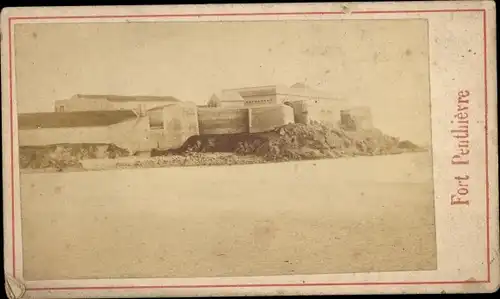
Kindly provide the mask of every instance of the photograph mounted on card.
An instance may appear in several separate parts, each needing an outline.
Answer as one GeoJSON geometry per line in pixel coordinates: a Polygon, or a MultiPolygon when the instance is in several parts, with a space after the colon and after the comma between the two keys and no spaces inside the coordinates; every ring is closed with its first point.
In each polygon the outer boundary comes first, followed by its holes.
{"type": "Polygon", "coordinates": [[[264,295],[475,292],[491,292],[498,288],[498,232],[496,92],[495,4],[491,1],[464,2],[275,4],[43,8],[9,8],[2,10],[2,97],[5,272],[7,289],[13,298],[141,297],[145,296],[264,295]]]}

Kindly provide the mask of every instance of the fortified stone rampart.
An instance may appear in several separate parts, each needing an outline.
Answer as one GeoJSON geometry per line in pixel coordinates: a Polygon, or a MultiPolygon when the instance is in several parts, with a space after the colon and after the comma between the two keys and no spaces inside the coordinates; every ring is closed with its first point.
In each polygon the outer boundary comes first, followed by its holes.
{"type": "Polygon", "coordinates": [[[248,116],[249,116],[247,108],[199,108],[198,109],[199,135],[224,134],[232,134],[248,132],[249,120],[248,116]]]}
{"type": "Polygon", "coordinates": [[[294,122],[293,111],[291,107],[284,105],[264,105],[262,106],[257,106],[241,108],[225,107],[212,108],[198,107],[198,113],[199,129],[200,135],[223,134],[251,133],[268,131],[283,125],[294,122]]]}
{"type": "Polygon", "coordinates": [[[148,112],[149,118],[150,128],[148,137],[154,148],[162,148],[164,149],[180,147],[189,137],[199,134],[198,119],[198,107],[193,103],[184,102],[182,103],[177,103],[157,108],[148,112]]]}
{"type": "Polygon", "coordinates": [[[274,106],[265,106],[259,107],[249,108],[250,116],[251,114],[250,121],[249,132],[253,133],[269,131],[277,127],[291,123],[294,123],[294,118],[293,109],[286,105],[278,105],[274,106]]]}

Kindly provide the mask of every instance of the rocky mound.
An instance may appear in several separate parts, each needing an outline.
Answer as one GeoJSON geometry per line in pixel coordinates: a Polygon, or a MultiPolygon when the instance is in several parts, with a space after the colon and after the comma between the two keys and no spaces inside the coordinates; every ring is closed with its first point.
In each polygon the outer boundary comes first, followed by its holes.
{"type": "Polygon", "coordinates": [[[259,133],[193,136],[187,140],[181,148],[166,152],[156,152],[155,155],[174,154],[227,152],[242,155],[252,155],[263,157],[269,161],[274,161],[331,158],[345,156],[393,154],[411,151],[419,151],[423,149],[409,141],[401,141],[397,138],[383,134],[380,130],[348,131],[327,127],[321,124],[288,124],[269,132],[259,133]]]}

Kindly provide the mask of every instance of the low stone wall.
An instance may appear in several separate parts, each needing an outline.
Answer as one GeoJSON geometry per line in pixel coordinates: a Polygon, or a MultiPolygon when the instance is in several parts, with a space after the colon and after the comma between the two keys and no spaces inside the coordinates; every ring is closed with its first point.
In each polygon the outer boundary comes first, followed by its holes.
{"type": "Polygon", "coordinates": [[[137,118],[131,119],[115,124],[108,126],[107,129],[108,129],[109,143],[115,144],[118,147],[126,149],[132,153],[149,150],[152,146],[150,140],[144,137],[148,136],[149,130],[149,121],[147,117],[139,117],[137,118]]]}
{"type": "Polygon", "coordinates": [[[69,143],[67,144],[88,143],[111,143],[108,131],[108,127],[71,127],[67,128],[53,128],[27,129],[21,129],[18,131],[19,137],[19,146],[43,146],[47,145],[69,143]]]}

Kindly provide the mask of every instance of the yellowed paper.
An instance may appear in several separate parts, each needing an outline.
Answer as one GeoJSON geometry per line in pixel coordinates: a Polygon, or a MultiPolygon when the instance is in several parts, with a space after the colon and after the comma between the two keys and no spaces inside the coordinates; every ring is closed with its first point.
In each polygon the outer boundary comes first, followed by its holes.
{"type": "Polygon", "coordinates": [[[2,99],[4,183],[4,227],[6,290],[11,298],[71,298],[161,296],[491,292],[498,288],[498,234],[495,9],[493,1],[452,2],[240,5],[41,8],[9,8],[2,11],[2,99]]]}

